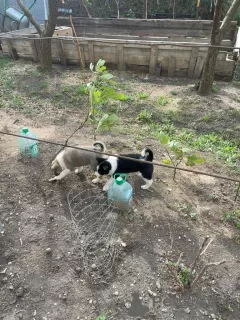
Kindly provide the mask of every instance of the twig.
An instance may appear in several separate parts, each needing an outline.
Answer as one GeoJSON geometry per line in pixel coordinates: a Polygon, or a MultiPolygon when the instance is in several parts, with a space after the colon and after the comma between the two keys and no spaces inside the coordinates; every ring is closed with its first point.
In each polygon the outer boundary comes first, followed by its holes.
{"type": "Polygon", "coordinates": [[[213,262],[209,263],[203,267],[197,276],[196,276],[191,285],[191,287],[199,280],[207,268],[213,266],[217,266],[222,264],[226,262],[226,260],[223,260],[219,262],[213,262]]]}
{"type": "Polygon", "coordinates": [[[176,261],[175,268],[177,268],[179,266],[181,259],[183,255],[183,253],[181,252],[177,262],[176,261]]]}
{"type": "Polygon", "coordinates": [[[82,51],[80,46],[81,44],[78,37],[77,38],[77,34],[73,23],[72,16],[70,16],[70,21],[74,34],[74,41],[73,41],[76,45],[77,43],[79,57],[80,65],[82,65],[83,71],[84,84],[85,82],[86,84],[86,78],[85,67],[85,63],[83,57],[82,51]]]}
{"type": "Polygon", "coordinates": [[[238,185],[238,186],[234,200],[235,202],[237,199],[239,194],[240,188],[240,181],[238,185]]]}
{"type": "Polygon", "coordinates": [[[212,237],[209,242],[204,249],[200,254],[202,256],[206,251],[212,242],[214,241],[215,237],[214,235],[213,239],[212,237]]]}
{"type": "Polygon", "coordinates": [[[173,244],[174,240],[171,228],[170,223],[169,226],[170,233],[171,247],[170,245],[171,249],[173,248],[173,244]]]}
{"type": "Polygon", "coordinates": [[[184,290],[184,286],[180,280],[175,269],[176,268],[171,266],[167,263],[166,262],[167,267],[171,274],[174,278],[178,284],[181,290],[184,290]]]}
{"type": "Polygon", "coordinates": [[[203,250],[209,238],[209,236],[206,236],[199,250],[193,263],[190,270],[192,272],[195,268],[197,262],[201,254],[201,253],[203,250]]]}

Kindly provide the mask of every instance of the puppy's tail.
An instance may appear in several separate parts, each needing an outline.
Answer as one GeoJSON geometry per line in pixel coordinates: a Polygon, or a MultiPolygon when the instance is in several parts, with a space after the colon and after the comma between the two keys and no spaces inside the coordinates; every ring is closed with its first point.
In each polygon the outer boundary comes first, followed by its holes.
{"type": "Polygon", "coordinates": [[[141,156],[144,160],[149,161],[153,161],[153,154],[152,150],[148,148],[144,148],[141,153],[141,156]]]}
{"type": "Polygon", "coordinates": [[[106,146],[103,142],[99,141],[95,141],[93,144],[94,150],[102,152],[105,152],[106,150],[106,146]]]}

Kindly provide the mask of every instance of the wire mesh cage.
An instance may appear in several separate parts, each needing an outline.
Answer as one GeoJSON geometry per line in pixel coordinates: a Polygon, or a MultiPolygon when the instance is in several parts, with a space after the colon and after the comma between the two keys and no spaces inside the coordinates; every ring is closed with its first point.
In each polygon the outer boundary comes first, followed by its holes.
{"type": "Polygon", "coordinates": [[[67,199],[71,217],[79,243],[80,244],[82,261],[84,270],[88,276],[90,276],[93,281],[99,281],[104,275],[109,277],[120,247],[116,232],[116,224],[118,216],[118,209],[108,202],[106,195],[98,188],[84,182],[80,190],[71,190],[68,194],[67,199]]]}

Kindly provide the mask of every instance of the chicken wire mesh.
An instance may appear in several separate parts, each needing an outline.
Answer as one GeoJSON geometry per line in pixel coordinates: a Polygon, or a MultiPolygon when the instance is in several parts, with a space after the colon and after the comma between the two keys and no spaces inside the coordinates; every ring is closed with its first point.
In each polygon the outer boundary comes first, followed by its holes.
{"type": "Polygon", "coordinates": [[[109,276],[120,248],[120,244],[118,240],[116,224],[119,214],[118,209],[108,202],[106,195],[98,188],[83,182],[81,190],[72,190],[67,194],[67,199],[72,221],[81,249],[81,256],[84,270],[88,276],[90,276],[93,281],[99,281],[104,276],[109,276]]]}

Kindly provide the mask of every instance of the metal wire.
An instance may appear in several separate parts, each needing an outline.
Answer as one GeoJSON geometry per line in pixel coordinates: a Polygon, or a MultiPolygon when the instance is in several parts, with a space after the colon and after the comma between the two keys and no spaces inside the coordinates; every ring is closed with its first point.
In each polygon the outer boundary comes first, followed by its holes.
{"type": "Polygon", "coordinates": [[[86,274],[90,279],[94,283],[104,282],[111,277],[115,260],[118,255],[120,247],[116,232],[116,223],[118,216],[118,209],[108,202],[107,197],[97,188],[91,186],[88,182],[81,184],[81,190],[71,190],[67,196],[67,200],[72,221],[80,248],[83,268],[86,274]]]}

